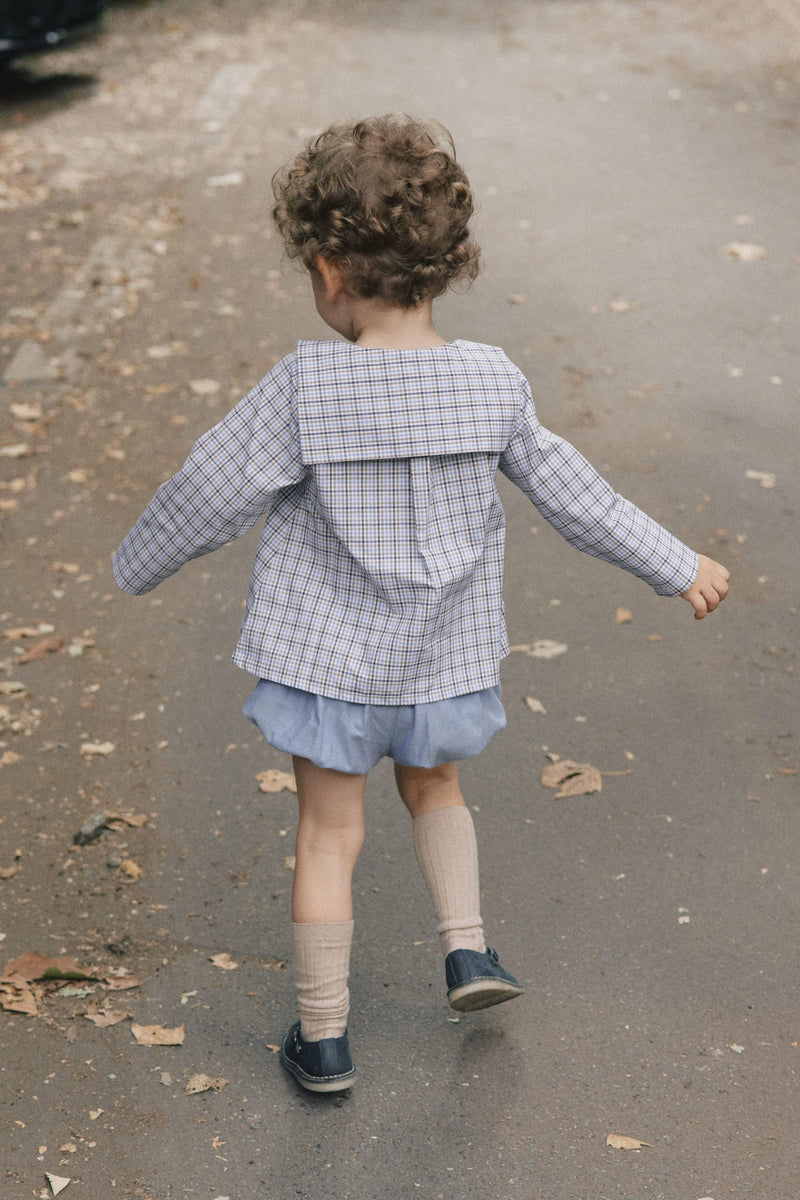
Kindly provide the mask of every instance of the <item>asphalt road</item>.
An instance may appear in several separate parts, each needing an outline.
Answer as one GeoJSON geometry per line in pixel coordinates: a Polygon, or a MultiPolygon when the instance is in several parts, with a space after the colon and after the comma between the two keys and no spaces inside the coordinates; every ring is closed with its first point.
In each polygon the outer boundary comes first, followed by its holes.
{"type": "Polygon", "coordinates": [[[0,434],[0,787],[0,964],[31,952],[78,961],[92,979],[2,989],[0,1018],[1,1200],[64,1194],[66,1199],[467,1200],[796,1200],[800,1194],[798,948],[797,597],[799,34],[793,6],[568,0],[547,2],[163,0],[112,4],[102,35],[51,56],[20,62],[0,83],[0,204],[4,225],[0,434]],[[293,1014],[289,909],[294,797],[259,792],[258,773],[290,766],[239,714],[251,681],[230,665],[254,538],[190,566],[151,596],[135,600],[114,589],[109,556],[157,487],[209,426],[303,336],[324,336],[305,278],[285,265],[269,220],[270,176],[306,136],[336,118],[396,110],[433,115],[450,127],[477,194],[485,271],[470,294],[439,303],[442,333],[500,344],[530,377],[542,421],[575,442],[623,493],[734,574],[730,600],[706,622],[618,571],[575,554],[508,488],[507,597],[512,644],[548,639],[567,648],[554,659],[513,652],[503,667],[508,729],[462,771],[479,834],[486,932],[529,990],[514,1004],[457,1019],[446,1004],[433,923],[387,763],[369,782],[367,847],[357,870],[351,1037],[360,1078],[344,1097],[310,1097],[282,1073],[273,1049],[293,1014]],[[601,769],[602,792],[558,799],[539,782],[550,753],[601,769]],[[183,1045],[139,1045],[133,1027],[183,1028],[183,1045]],[[72,836],[97,812],[124,816],[83,847],[72,836]],[[641,1140],[640,1151],[606,1145],[609,1134],[641,1140]],[[186,1095],[197,1073],[217,1086],[186,1095]]]}

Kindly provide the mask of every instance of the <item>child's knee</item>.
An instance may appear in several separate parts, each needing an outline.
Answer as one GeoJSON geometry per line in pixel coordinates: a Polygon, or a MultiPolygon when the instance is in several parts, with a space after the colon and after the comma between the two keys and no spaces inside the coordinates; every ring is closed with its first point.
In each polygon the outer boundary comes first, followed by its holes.
{"type": "Polygon", "coordinates": [[[365,831],[363,822],[334,823],[315,820],[313,816],[306,814],[301,818],[298,828],[297,840],[298,850],[302,853],[329,855],[353,864],[357,861],[363,848],[365,837],[365,831]]]}
{"type": "Polygon", "coordinates": [[[438,808],[464,804],[460,789],[456,762],[451,762],[432,768],[410,767],[395,763],[395,777],[400,795],[405,805],[413,817],[438,808]]]}

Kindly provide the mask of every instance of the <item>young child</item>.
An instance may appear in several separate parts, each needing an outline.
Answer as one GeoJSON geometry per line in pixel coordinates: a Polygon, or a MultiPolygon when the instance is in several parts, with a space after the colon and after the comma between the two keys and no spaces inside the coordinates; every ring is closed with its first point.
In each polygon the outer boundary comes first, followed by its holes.
{"type": "Polygon", "coordinates": [[[480,912],[477,851],[472,819],[459,788],[457,760],[477,754],[506,722],[499,694],[499,663],[508,651],[501,594],[504,518],[494,479],[498,468],[529,497],[540,513],[575,547],[633,572],[662,595],[682,595],[700,620],[726,596],[728,572],[715,561],[694,553],[611,488],[573,447],[538,425],[527,381],[498,348],[440,337],[432,321],[432,301],[457,282],[475,278],[479,253],[467,226],[473,210],[471,190],[446,131],[434,124],[393,116],[330,126],[274,179],[276,223],[289,251],[308,268],[318,313],[345,341],[302,341],[219,424],[199,439],[182,469],[162,487],[114,556],[115,579],[128,593],[145,594],[194,557],[213,551],[265,518],[234,662],[260,679],[244,709],[272,745],[293,755],[299,806],[292,912],[300,1018],[282,1039],[281,1063],[309,1091],[337,1091],[351,1086],[355,1072],[347,1037],[349,960],[353,929],[350,880],[362,846],[366,773],[383,755],[393,758],[399,794],[411,815],[414,848],[436,912],[449,1002],[457,1010],[477,1009],[511,999],[523,990],[485,943],[480,912]]]}

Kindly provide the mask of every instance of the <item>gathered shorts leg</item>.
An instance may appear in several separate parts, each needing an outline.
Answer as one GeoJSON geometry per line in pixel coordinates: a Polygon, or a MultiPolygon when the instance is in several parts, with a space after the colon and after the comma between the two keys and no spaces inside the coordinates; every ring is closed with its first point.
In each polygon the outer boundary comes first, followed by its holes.
{"type": "Polygon", "coordinates": [[[362,704],[320,696],[272,681],[260,680],[244,705],[243,714],[259,727],[266,740],[275,748],[310,760],[320,767],[352,774],[366,774],[384,755],[403,765],[429,768],[477,755],[506,723],[499,686],[439,701],[406,705],[362,704]]]}

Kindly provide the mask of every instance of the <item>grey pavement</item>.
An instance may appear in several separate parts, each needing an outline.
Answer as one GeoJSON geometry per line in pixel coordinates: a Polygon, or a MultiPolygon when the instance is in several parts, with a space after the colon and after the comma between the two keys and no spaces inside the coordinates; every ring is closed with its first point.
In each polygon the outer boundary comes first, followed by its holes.
{"type": "Polygon", "coordinates": [[[0,424],[0,787],[0,965],[31,952],[74,959],[96,978],[40,986],[33,1012],[0,1011],[1,1200],[64,1194],[65,1199],[328,1200],[796,1200],[800,1195],[798,945],[797,607],[800,15],[794,2],[431,0],[112,3],[102,35],[54,55],[20,62],[0,84],[0,204],[4,229],[0,424]],[[269,218],[271,173],[331,119],[397,110],[432,115],[448,126],[475,188],[485,269],[471,293],[439,302],[442,333],[501,344],[530,378],[542,422],[575,442],[621,491],[734,574],[730,600],[704,623],[625,574],[576,554],[509,488],[506,600],[512,644],[548,639],[568,648],[550,660],[512,652],[502,669],[509,728],[461,772],[479,833],[486,934],[528,989],[513,1005],[457,1018],[446,1005],[433,923],[387,763],[368,785],[368,843],[357,870],[351,1037],[360,1078],[339,1098],[306,1095],[281,1070],[273,1050],[293,1013],[289,903],[295,798],[259,792],[258,773],[290,766],[239,715],[251,681],[230,665],[254,537],[188,567],[151,596],[135,600],[114,589],[109,554],[196,438],[303,336],[325,336],[303,276],[284,264],[269,218]],[[559,799],[539,782],[550,753],[601,769],[602,792],[559,799]],[[183,1045],[139,1045],[133,1026],[183,1027],[183,1045]],[[72,836],[96,812],[127,816],[83,847],[72,836]],[[607,1145],[608,1135],[639,1139],[639,1151],[607,1145]],[[197,1073],[217,1087],[185,1093],[197,1073]]]}

